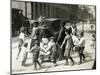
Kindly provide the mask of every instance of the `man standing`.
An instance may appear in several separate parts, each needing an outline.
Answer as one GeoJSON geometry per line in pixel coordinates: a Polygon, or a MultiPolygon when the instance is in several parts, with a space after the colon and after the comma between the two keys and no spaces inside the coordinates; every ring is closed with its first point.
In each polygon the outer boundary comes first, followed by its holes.
{"type": "MultiPolygon", "coordinates": [[[[57,40],[57,45],[58,43],[61,47],[61,45],[66,35],[65,34],[65,27],[64,27],[66,23],[67,22],[63,22],[61,25],[61,30],[60,28],[59,34],[57,40]]],[[[60,49],[58,50],[59,56],[59,60],[62,60],[64,56],[63,57],[65,49],[64,47],[66,46],[63,46],[62,50],[60,49]]]]}

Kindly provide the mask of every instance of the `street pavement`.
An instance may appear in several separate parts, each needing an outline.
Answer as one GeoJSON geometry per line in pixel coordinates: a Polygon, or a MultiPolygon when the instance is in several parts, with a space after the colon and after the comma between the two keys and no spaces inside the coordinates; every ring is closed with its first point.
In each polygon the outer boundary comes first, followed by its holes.
{"type": "MultiPolygon", "coordinates": [[[[19,64],[21,64],[21,60],[20,59],[16,60],[16,58],[18,51],[18,41],[14,42],[14,40],[18,39],[16,38],[12,39],[12,72],[13,74],[20,73],[29,73],[44,72],[58,71],[62,71],[77,70],[92,69],[93,63],[94,65],[95,55],[95,49],[91,48],[90,45],[92,43],[91,40],[92,37],[90,32],[87,31],[91,31],[90,25],[86,24],[85,24],[84,28],[85,32],[86,46],[84,52],[84,53],[86,57],[86,59],[82,64],[78,65],[79,59],[79,57],[77,53],[72,54],[72,56],[75,61],[75,65],[71,66],[72,65],[63,65],[65,64],[65,60],[57,61],[57,65],[55,68],[51,62],[45,62],[42,64],[42,68],[37,70],[34,70],[34,66],[32,62],[32,54],[30,53],[28,53],[28,57],[26,63],[26,65],[24,67],[19,64]]],[[[78,25],[77,27],[79,32],[80,31],[82,30],[82,25],[78,25]]],[[[28,47],[29,45],[30,47],[30,40],[32,39],[28,38],[25,40],[25,41],[29,43],[28,47]]],[[[95,31],[95,28],[94,29],[95,31]]]]}

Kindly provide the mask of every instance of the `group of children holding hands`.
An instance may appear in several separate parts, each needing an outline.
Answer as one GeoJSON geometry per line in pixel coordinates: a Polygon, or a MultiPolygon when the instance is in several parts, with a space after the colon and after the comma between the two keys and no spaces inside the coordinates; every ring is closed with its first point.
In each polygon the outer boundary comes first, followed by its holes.
{"type": "MultiPolygon", "coordinates": [[[[85,47],[85,43],[84,32],[81,32],[79,36],[79,38],[74,34],[76,33],[71,33],[70,31],[66,29],[65,32],[66,35],[60,47],[61,51],[63,47],[64,44],[65,46],[64,56],[66,61],[65,65],[66,64],[67,65],[69,64],[68,61],[69,58],[72,62],[71,65],[74,65],[75,63],[75,62],[71,56],[71,54],[70,54],[73,48],[78,49],[78,53],[80,58],[80,60],[79,64],[82,64],[82,60],[83,61],[85,60],[85,56],[83,52],[85,47]]],[[[28,52],[31,52],[33,56],[32,60],[33,59],[34,67],[35,71],[37,68],[37,63],[40,67],[41,69],[41,64],[38,59],[39,57],[39,55],[42,50],[40,46],[40,41],[38,39],[34,39],[34,46],[31,47],[29,51],[28,48],[28,43],[24,42],[25,37],[24,30],[25,29],[22,29],[20,34],[19,37],[19,47],[18,45],[19,51],[17,56],[17,60],[21,51],[23,52],[23,56],[21,65],[24,66],[26,61],[28,52]]],[[[55,42],[55,38],[56,37],[52,36],[48,39],[50,40],[49,43],[50,46],[49,47],[45,49],[45,53],[47,53],[49,50],[50,54],[50,59],[52,59],[52,61],[55,67],[56,65],[57,67],[56,61],[57,63],[58,50],[57,46],[58,48],[56,41],[55,42]]]]}

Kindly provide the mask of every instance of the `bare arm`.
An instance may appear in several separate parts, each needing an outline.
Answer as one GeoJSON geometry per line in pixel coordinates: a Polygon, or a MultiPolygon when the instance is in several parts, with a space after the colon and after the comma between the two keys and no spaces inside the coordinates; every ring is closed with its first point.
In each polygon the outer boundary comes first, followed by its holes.
{"type": "Polygon", "coordinates": [[[62,48],[66,41],[66,37],[65,37],[63,42],[62,43],[60,48],[62,48]]]}
{"type": "Polygon", "coordinates": [[[46,48],[46,51],[49,51],[51,48],[53,44],[52,44],[46,48]]]}
{"type": "Polygon", "coordinates": [[[60,40],[62,32],[63,32],[63,29],[61,29],[58,36],[57,41],[58,42],[60,40]]]}
{"type": "Polygon", "coordinates": [[[45,50],[44,51],[41,47],[40,50],[41,51],[45,53],[46,53],[45,50]]]}
{"type": "Polygon", "coordinates": [[[64,39],[64,40],[60,48],[62,48],[66,41],[69,37],[68,34],[64,39]]]}
{"type": "Polygon", "coordinates": [[[34,30],[33,28],[31,35],[31,37],[34,37],[36,32],[35,28],[34,30]]]}
{"type": "Polygon", "coordinates": [[[37,48],[35,46],[31,48],[30,51],[30,52],[34,50],[35,49],[37,48]]]}
{"type": "Polygon", "coordinates": [[[34,37],[36,35],[37,31],[39,28],[40,27],[37,27],[32,29],[32,33],[31,36],[34,37]]]}

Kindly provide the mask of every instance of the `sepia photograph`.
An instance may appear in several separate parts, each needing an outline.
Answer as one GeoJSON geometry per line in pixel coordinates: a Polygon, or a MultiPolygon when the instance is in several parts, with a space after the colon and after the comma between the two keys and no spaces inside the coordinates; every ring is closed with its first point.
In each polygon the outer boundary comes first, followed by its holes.
{"type": "Polygon", "coordinates": [[[60,72],[88,70],[91,70],[96,69],[96,6],[94,5],[89,5],[73,4],[69,4],[42,2],[15,0],[11,0],[11,33],[11,51],[10,49],[11,56],[10,60],[11,68],[11,74],[28,74],[41,73],[60,72]]]}

